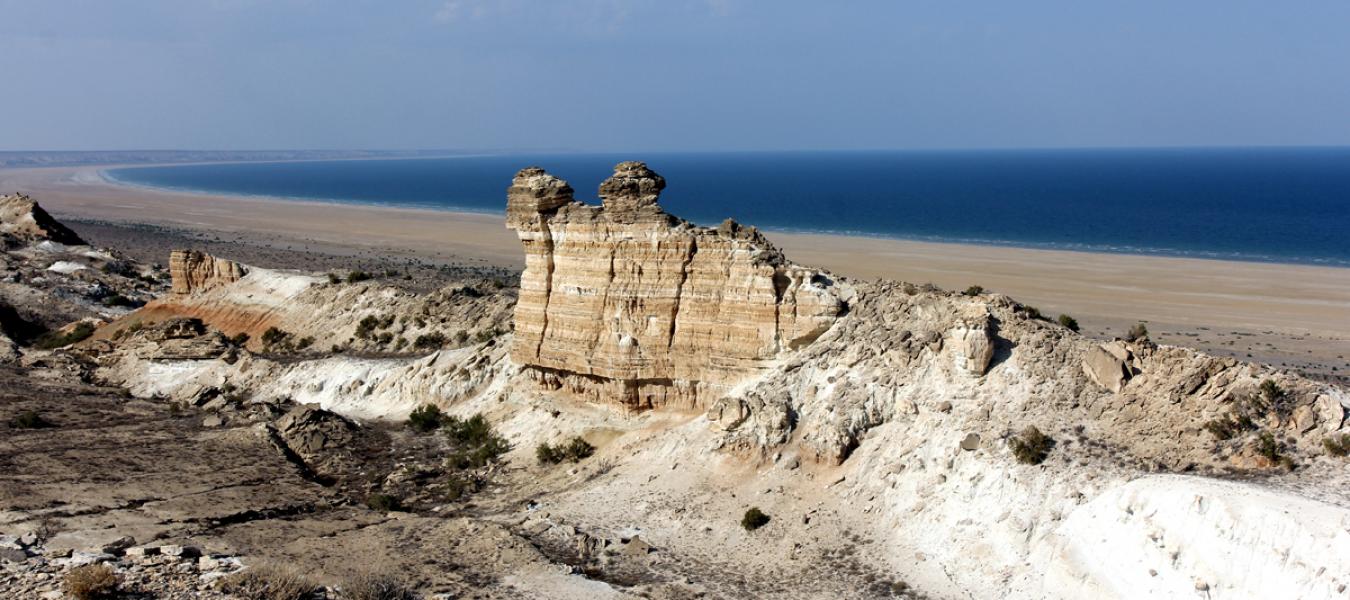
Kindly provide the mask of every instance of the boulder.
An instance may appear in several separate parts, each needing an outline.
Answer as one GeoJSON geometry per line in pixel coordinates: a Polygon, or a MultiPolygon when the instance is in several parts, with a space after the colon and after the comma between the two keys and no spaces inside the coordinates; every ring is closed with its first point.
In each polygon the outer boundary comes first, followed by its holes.
{"type": "Polygon", "coordinates": [[[1101,387],[1113,392],[1120,392],[1132,375],[1129,363],[1130,356],[1129,351],[1122,343],[1113,342],[1095,346],[1088,350],[1081,362],[1082,369],[1089,379],[1101,387]]]}

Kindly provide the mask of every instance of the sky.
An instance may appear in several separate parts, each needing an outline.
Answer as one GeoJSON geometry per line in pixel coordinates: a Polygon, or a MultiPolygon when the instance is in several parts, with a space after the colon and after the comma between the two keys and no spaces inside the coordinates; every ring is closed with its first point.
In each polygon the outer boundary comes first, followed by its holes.
{"type": "Polygon", "coordinates": [[[1350,3],[1343,0],[1263,1],[812,0],[0,0],[0,150],[212,149],[443,149],[649,151],[1304,145],[1350,145],[1350,3]]]}

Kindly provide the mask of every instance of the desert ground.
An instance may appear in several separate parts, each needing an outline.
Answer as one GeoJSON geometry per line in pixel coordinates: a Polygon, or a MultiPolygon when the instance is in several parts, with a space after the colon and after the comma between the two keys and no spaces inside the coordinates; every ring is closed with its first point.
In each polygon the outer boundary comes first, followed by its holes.
{"type": "MultiPolygon", "coordinates": [[[[959,290],[975,285],[1032,304],[1051,317],[1065,313],[1077,318],[1086,334],[1107,339],[1120,336],[1136,322],[1145,322],[1156,341],[1264,363],[1331,380],[1350,381],[1350,270],[1345,268],[1013,248],[829,235],[770,232],[770,237],[792,260],[853,278],[902,280],[959,290]]],[[[278,268],[399,268],[425,274],[460,268],[497,269],[505,279],[523,267],[518,241],[497,215],[187,193],[118,185],[99,176],[100,167],[83,166],[0,170],[0,193],[29,193],[58,218],[70,223],[99,245],[134,254],[163,250],[187,240],[215,254],[278,268]]]]}

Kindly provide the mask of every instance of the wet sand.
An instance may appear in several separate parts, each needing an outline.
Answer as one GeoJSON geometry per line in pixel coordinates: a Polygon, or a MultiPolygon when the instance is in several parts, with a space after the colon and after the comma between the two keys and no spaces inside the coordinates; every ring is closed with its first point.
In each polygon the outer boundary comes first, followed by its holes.
{"type": "MultiPolygon", "coordinates": [[[[1122,333],[1133,323],[1146,321],[1155,341],[1198,348],[1216,354],[1248,358],[1338,380],[1350,380],[1350,269],[1342,268],[948,244],[859,237],[770,232],[770,237],[795,261],[856,278],[891,278],[955,289],[977,285],[1038,307],[1045,315],[1072,314],[1087,334],[1108,338],[1122,333]]],[[[0,170],[0,193],[28,192],[58,218],[152,225],[206,234],[237,244],[306,249],[355,258],[377,256],[476,267],[520,268],[523,264],[519,243],[497,215],[183,193],[111,184],[98,175],[101,166],[0,170]]],[[[126,244],[135,244],[134,229],[128,229],[126,244]]],[[[297,259],[296,268],[306,268],[303,258],[297,259]]]]}

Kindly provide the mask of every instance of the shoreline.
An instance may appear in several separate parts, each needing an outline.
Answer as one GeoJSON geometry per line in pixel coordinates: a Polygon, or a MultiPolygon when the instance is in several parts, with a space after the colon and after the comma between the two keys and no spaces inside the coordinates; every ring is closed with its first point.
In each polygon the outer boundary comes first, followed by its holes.
{"type": "MultiPolygon", "coordinates": [[[[1075,253],[1186,259],[1212,261],[1337,268],[1350,270],[1350,260],[1230,254],[1162,248],[1117,248],[1079,244],[1056,245],[1051,243],[1021,242],[1014,240],[988,240],[915,236],[854,231],[813,230],[788,227],[756,226],[763,232],[774,235],[819,236],[883,240],[900,242],[1075,253]]],[[[109,170],[213,164],[276,164],[296,162],[333,162],[327,159],[297,159],[282,161],[223,161],[188,163],[108,165],[69,167],[41,167],[45,169],[77,169],[91,171],[106,184],[151,193],[194,196],[205,198],[301,203],[350,207],[361,207],[503,217],[502,211],[456,206],[431,206],[402,203],[387,203],[329,198],[234,193],[138,183],[117,179],[109,170]]],[[[357,158],[335,160],[408,160],[457,158],[461,156],[446,157],[394,157],[373,159],[357,158]]],[[[717,223],[695,223],[700,226],[716,228],[717,223]]],[[[489,153],[463,156],[494,156],[489,153]]]]}
{"type": "MultiPolygon", "coordinates": [[[[1350,371],[1350,268],[1331,266],[965,244],[766,230],[771,240],[794,262],[858,279],[888,278],[961,290],[974,284],[1037,307],[1050,319],[1061,313],[1074,316],[1088,335],[1105,338],[1121,335],[1135,322],[1146,322],[1159,343],[1201,348],[1216,353],[1305,369],[1310,360],[1328,374],[1350,371]]],[[[102,179],[98,173],[115,165],[92,166],[0,169],[0,193],[27,192],[58,218],[165,226],[269,245],[274,248],[323,247],[362,256],[374,255],[516,269],[524,267],[517,235],[505,228],[503,215],[352,203],[245,197],[129,186],[102,179]]]]}

